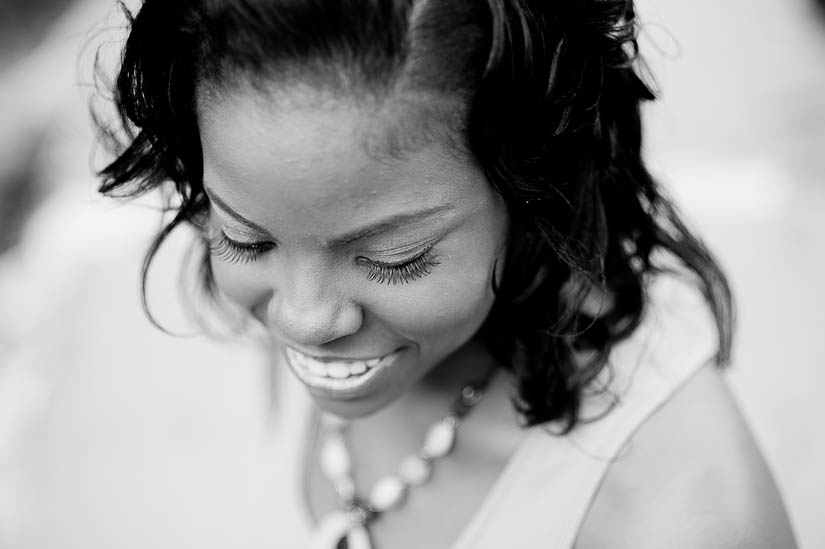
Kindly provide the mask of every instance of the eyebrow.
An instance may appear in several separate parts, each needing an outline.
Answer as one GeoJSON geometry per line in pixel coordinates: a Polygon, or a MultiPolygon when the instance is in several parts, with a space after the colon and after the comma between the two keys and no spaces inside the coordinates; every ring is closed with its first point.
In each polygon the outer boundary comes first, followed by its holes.
{"type": "MultiPolygon", "coordinates": [[[[364,238],[382,233],[399,226],[423,221],[454,209],[454,205],[446,203],[414,212],[396,214],[372,224],[357,229],[346,234],[334,237],[325,242],[326,247],[331,248],[340,247],[364,238]]],[[[208,186],[204,185],[204,190],[208,198],[219,208],[241,224],[262,234],[274,238],[266,229],[254,222],[249,220],[237,212],[212,191],[208,186]]]]}
{"type": "Polygon", "coordinates": [[[402,213],[394,215],[367,226],[355,230],[351,232],[328,240],[325,244],[330,248],[339,247],[367,237],[376,235],[401,226],[418,222],[431,218],[455,208],[452,204],[446,203],[429,208],[424,209],[416,212],[402,213]]]}
{"type": "Polygon", "coordinates": [[[247,227],[261,234],[271,236],[269,232],[261,226],[249,220],[237,212],[210,189],[208,186],[204,185],[204,190],[209,200],[215,204],[220,209],[226,213],[238,222],[247,227]]]}

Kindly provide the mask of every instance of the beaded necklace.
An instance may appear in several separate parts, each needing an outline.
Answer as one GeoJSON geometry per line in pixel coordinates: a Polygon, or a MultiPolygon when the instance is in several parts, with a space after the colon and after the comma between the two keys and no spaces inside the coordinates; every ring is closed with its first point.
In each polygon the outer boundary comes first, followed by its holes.
{"type": "Polygon", "coordinates": [[[381,478],[374,484],[367,498],[360,497],[357,493],[353,473],[352,458],[347,443],[347,432],[350,422],[331,415],[323,415],[321,422],[325,437],[319,456],[321,469],[325,477],[331,482],[338,499],[338,509],[326,515],[319,523],[312,545],[312,549],[373,549],[368,525],[387,511],[401,507],[405,501],[410,488],[424,484],[430,479],[434,461],[450,454],[454,448],[458,429],[461,421],[480,401],[495,369],[492,369],[481,381],[465,385],[445,416],[428,428],[424,443],[418,452],[403,459],[399,465],[397,474],[381,478]]]}

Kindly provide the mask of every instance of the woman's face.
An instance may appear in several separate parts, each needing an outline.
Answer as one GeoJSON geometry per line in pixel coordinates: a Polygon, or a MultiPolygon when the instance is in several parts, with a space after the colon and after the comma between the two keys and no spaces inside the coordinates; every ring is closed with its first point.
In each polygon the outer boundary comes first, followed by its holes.
{"type": "Polygon", "coordinates": [[[493,304],[492,278],[494,269],[503,267],[508,220],[503,200],[492,189],[477,164],[445,143],[446,128],[438,128],[417,101],[387,100],[379,106],[358,106],[344,99],[324,99],[305,90],[268,95],[249,89],[200,102],[199,114],[204,164],[204,184],[211,201],[209,227],[213,272],[218,288],[265,325],[295,375],[305,384],[321,408],[349,418],[374,413],[405,392],[454,353],[477,332],[493,304]]]}

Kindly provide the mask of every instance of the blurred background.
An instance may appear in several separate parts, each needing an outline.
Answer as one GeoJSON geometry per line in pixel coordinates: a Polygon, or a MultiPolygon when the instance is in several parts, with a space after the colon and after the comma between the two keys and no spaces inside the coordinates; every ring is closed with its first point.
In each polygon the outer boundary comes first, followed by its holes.
{"type": "MultiPolygon", "coordinates": [[[[259,449],[269,407],[266,364],[253,348],[194,337],[179,340],[163,336],[146,322],[138,300],[138,272],[143,251],[159,220],[151,204],[123,206],[96,196],[94,140],[88,113],[96,48],[117,56],[122,18],[112,0],[3,0],[0,4],[0,548],[196,547],[263,547],[244,532],[271,528],[271,509],[259,449]]],[[[728,269],[738,298],[739,322],[731,384],[781,487],[801,548],[825,548],[825,397],[825,5],[815,0],[637,1],[643,28],[640,45],[661,99],[647,108],[647,155],[650,166],[728,269]]],[[[161,256],[152,288],[154,308],[168,325],[187,329],[175,306],[176,242],[161,256]]]]}

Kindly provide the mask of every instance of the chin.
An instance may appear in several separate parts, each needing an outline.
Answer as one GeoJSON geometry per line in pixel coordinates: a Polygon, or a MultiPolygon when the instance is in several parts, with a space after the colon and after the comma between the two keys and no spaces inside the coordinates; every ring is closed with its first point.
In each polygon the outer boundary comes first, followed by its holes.
{"type": "Polygon", "coordinates": [[[331,399],[325,396],[317,395],[310,388],[310,393],[317,406],[324,412],[335,415],[342,418],[354,420],[369,416],[383,409],[391,403],[395,398],[388,396],[381,398],[377,396],[357,398],[358,399],[331,399]]]}

